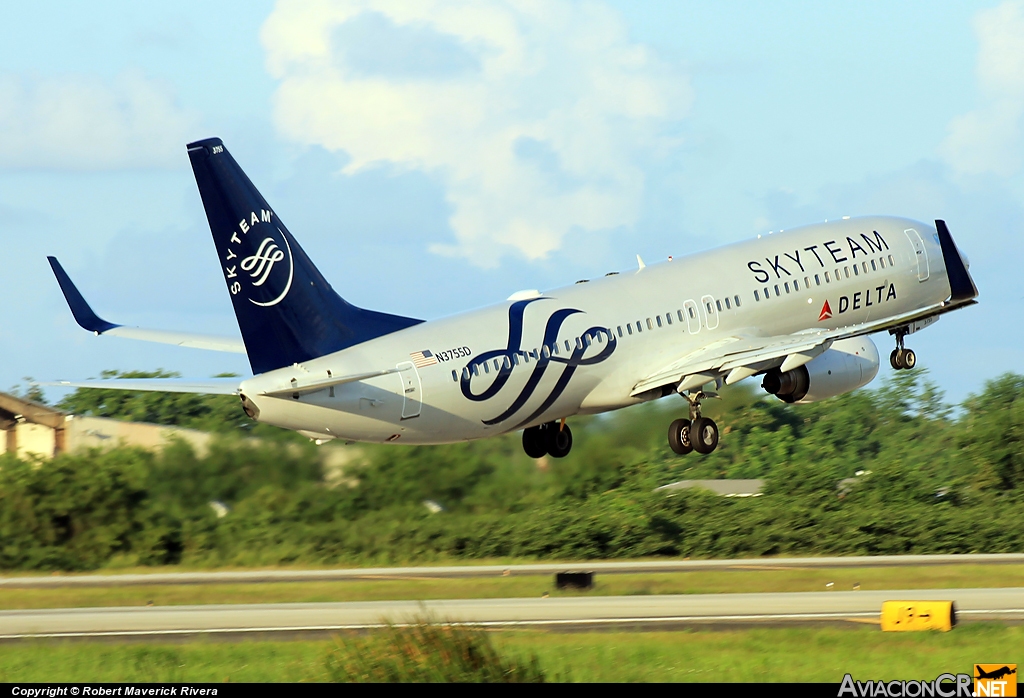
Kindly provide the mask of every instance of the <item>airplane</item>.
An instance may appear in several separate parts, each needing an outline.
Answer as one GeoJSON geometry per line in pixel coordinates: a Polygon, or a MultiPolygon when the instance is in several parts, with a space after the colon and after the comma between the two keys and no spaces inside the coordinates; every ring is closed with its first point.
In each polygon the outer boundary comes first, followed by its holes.
{"type": "Polygon", "coordinates": [[[297,431],[319,443],[331,440],[421,445],[468,441],[521,430],[524,450],[531,458],[567,456],[572,448],[571,416],[603,413],[675,394],[686,400],[668,430],[668,445],[677,454],[714,452],[719,442],[719,426],[700,409],[722,387],[759,375],[763,389],[788,403],[810,403],[850,392],[872,381],[881,363],[870,334],[887,331],[896,341],[889,360],[893,369],[912,369],[918,359],[904,338],[936,322],[942,314],[977,303],[978,290],[944,220],[932,225],[898,217],[858,217],[804,226],[653,264],[608,274],[550,291],[522,290],[495,305],[428,322],[357,307],[345,301],[333,289],[217,137],[186,145],[242,339],[127,327],[103,320],[93,311],[54,256],[48,259],[75,319],[86,331],[107,335],[247,354],[253,377],[204,380],[164,379],[61,381],[49,385],[234,395],[252,420],[297,431]]]}

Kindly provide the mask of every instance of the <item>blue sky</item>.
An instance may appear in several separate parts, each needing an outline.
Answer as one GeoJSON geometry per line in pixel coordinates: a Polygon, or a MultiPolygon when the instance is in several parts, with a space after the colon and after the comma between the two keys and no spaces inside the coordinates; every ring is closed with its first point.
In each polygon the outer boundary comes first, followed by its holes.
{"type": "Polygon", "coordinates": [[[632,265],[638,252],[649,262],[841,215],[887,214],[948,221],[981,290],[980,306],[950,315],[910,340],[920,360],[955,402],[1004,371],[1020,370],[1022,221],[1024,202],[1024,2],[567,2],[324,0],[315,2],[159,3],[25,3],[6,8],[0,45],[0,266],[8,293],[0,312],[0,389],[33,378],[87,378],[105,369],[172,369],[193,377],[247,369],[245,358],[92,336],[75,326],[44,257],[55,253],[102,316],[124,324],[229,334],[238,333],[183,144],[219,135],[339,292],[358,305],[430,319],[497,302],[520,288],[550,288],[632,265]]]}

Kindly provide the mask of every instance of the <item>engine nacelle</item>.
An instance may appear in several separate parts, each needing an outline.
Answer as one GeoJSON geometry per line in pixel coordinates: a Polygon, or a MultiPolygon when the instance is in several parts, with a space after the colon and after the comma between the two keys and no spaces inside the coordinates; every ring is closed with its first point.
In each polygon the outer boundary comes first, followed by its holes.
{"type": "Polygon", "coordinates": [[[868,384],[877,374],[879,367],[879,355],[871,339],[865,336],[835,341],[830,348],[804,365],[784,373],[774,368],[766,373],[762,385],[766,391],[789,403],[811,403],[846,393],[868,384]]]}

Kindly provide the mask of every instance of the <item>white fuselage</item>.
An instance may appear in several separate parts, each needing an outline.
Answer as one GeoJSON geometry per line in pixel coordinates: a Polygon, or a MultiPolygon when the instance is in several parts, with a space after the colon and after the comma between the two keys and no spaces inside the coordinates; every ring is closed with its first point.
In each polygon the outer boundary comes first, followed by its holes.
{"type": "Polygon", "coordinates": [[[260,421],[324,437],[359,441],[434,444],[482,438],[578,414],[589,414],[622,408],[661,394],[630,395],[641,380],[690,352],[739,335],[764,337],[856,325],[939,303],[951,293],[934,227],[903,218],[869,217],[811,225],[538,294],[518,294],[504,303],[411,327],[308,362],[255,376],[242,384],[241,392],[257,407],[260,421]],[[389,369],[400,371],[293,397],[273,397],[259,394],[295,380],[389,369]]]}

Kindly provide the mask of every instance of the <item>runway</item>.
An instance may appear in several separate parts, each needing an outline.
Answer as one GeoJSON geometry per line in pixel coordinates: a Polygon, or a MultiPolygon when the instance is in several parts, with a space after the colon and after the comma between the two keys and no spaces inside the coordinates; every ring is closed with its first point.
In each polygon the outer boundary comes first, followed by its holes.
{"type": "Polygon", "coordinates": [[[499,628],[581,629],[602,627],[663,628],[685,625],[861,621],[877,620],[884,600],[953,600],[960,620],[1024,620],[1024,588],[996,588],[787,593],[568,597],[414,601],[94,608],[0,611],[0,640],[39,638],[133,638],[166,639],[185,636],[233,636],[318,634],[378,627],[387,622],[406,623],[421,617],[499,628]]]}
{"type": "Polygon", "coordinates": [[[590,571],[601,574],[665,573],[718,570],[822,569],[860,567],[889,567],[963,564],[982,565],[1007,564],[1024,564],[1024,554],[976,554],[972,555],[932,555],[733,559],[721,560],[678,560],[603,562],[563,562],[517,565],[479,565],[420,567],[358,568],[322,570],[274,570],[101,575],[0,576],[0,588],[37,588],[179,584],[207,584],[334,581],[388,579],[421,579],[551,575],[565,571],[590,571]]]}

